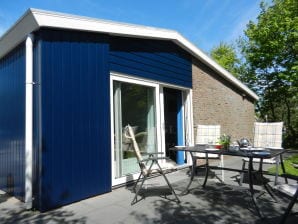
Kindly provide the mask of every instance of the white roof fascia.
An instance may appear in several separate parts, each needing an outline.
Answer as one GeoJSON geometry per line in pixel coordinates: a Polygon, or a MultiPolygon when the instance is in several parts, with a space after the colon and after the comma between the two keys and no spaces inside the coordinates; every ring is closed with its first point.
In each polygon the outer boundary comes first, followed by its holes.
{"type": "Polygon", "coordinates": [[[242,90],[255,99],[258,100],[258,96],[245,85],[215,62],[179,33],[173,30],[163,29],[145,26],[143,26],[97,19],[86,17],[54,12],[47,11],[36,9],[29,9],[24,16],[19,19],[13,27],[4,34],[0,40],[0,58],[23,40],[24,40],[27,35],[41,27],[68,29],[95,32],[105,33],[118,36],[122,36],[157,39],[167,40],[171,40],[213,69],[221,76],[242,90]]]}
{"type": "Polygon", "coordinates": [[[83,31],[100,32],[121,36],[127,36],[153,38],[164,39],[166,40],[171,39],[172,35],[177,33],[176,31],[145,26],[122,23],[85,17],[46,11],[41,10],[31,9],[32,12],[37,22],[40,27],[51,27],[65,29],[71,29],[83,31]]]}
{"type": "Polygon", "coordinates": [[[11,28],[0,37],[0,59],[19,44],[26,39],[26,36],[35,30],[37,30],[39,27],[37,23],[30,10],[28,10],[11,28]]]}

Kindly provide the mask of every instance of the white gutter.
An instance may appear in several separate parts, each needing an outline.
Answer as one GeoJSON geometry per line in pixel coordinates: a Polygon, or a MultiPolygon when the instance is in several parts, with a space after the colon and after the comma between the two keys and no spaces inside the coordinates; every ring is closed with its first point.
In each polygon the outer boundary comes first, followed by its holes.
{"type": "Polygon", "coordinates": [[[26,40],[26,65],[25,98],[25,201],[27,210],[32,208],[33,187],[32,189],[33,173],[33,134],[33,77],[33,42],[34,38],[33,34],[28,34],[26,40]]]}

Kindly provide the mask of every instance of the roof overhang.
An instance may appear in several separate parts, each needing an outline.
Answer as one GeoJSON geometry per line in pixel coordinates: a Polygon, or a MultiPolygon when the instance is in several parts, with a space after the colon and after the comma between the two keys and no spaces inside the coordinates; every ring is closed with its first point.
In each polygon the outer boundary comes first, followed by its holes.
{"type": "Polygon", "coordinates": [[[228,81],[256,100],[258,100],[258,96],[244,84],[210,58],[193,44],[176,31],[145,26],[114,22],[86,17],[47,11],[36,9],[29,9],[0,39],[0,59],[25,39],[27,35],[43,27],[53,28],[68,29],[104,33],[112,35],[151,39],[168,40],[173,42],[188,52],[193,56],[217,72],[221,76],[228,81]]]}

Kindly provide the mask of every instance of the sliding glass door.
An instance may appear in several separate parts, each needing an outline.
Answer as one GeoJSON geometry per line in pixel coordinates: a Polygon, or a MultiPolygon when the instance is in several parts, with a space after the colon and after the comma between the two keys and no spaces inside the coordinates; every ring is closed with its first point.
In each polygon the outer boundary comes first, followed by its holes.
{"type": "Polygon", "coordinates": [[[115,80],[113,80],[114,124],[114,161],[115,177],[118,178],[139,172],[139,168],[133,151],[132,145],[129,139],[126,139],[123,133],[125,126],[129,124],[133,129],[135,133],[136,139],[141,151],[146,152],[157,152],[156,115],[156,89],[155,87],[132,83],[115,80]]]}
{"type": "MultiPolygon", "coordinates": [[[[138,79],[120,74],[111,74],[111,106],[112,118],[111,122],[112,126],[112,151],[113,165],[112,172],[113,180],[113,185],[121,184],[137,178],[140,171],[134,152],[131,141],[125,137],[123,132],[126,125],[132,126],[139,147],[142,152],[162,152],[170,156],[169,146],[186,144],[191,145],[193,141],[191,100],[192,98],[191,90],[163,84],[149,80],[138,79]],[[173,136],[174,140],[169,138],[169,134],[176,134],[173,136]]],[[[185,163],[183,154],[182,157],[173,156],[171,159],[179,164],[185,163]]]]}

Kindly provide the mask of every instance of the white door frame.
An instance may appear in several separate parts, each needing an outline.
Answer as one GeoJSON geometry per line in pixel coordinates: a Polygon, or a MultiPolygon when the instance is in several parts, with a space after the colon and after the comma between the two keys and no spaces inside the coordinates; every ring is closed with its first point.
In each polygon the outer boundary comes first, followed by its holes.
{"type": "Polygon", "coordinates": [[[186,111],[188,116],[184,116],[183,122],[185,122],[185,119],[188,118],[184,124],[187,130],[183,131],[186,140],[189,141],[185,143],[189,145],[193,144],[193,135],[192,126],[193,128],[192,119],[192,91],[191,89],[159,82],[145,79],[124,74],[115,72],[110,72],[110,105],[111,127],[111,156],[112,164],[111,162],[112,180],[112,186],[122,184],[137,179],[139,175],[138,173],[123,177],[119,178],[115,178],[114,155],[114,108],[113,85],[113,81],[119,81],[129,83],[142,85],[152,87],[156,90],[155,96],[156,116],[156,131],[157,151],[165,153],[165,135],[164,112],[163,87],[171,88],[175,89],[182,90],[183,94],[187,94],[183,98],[183,115],[186,111]]]}

